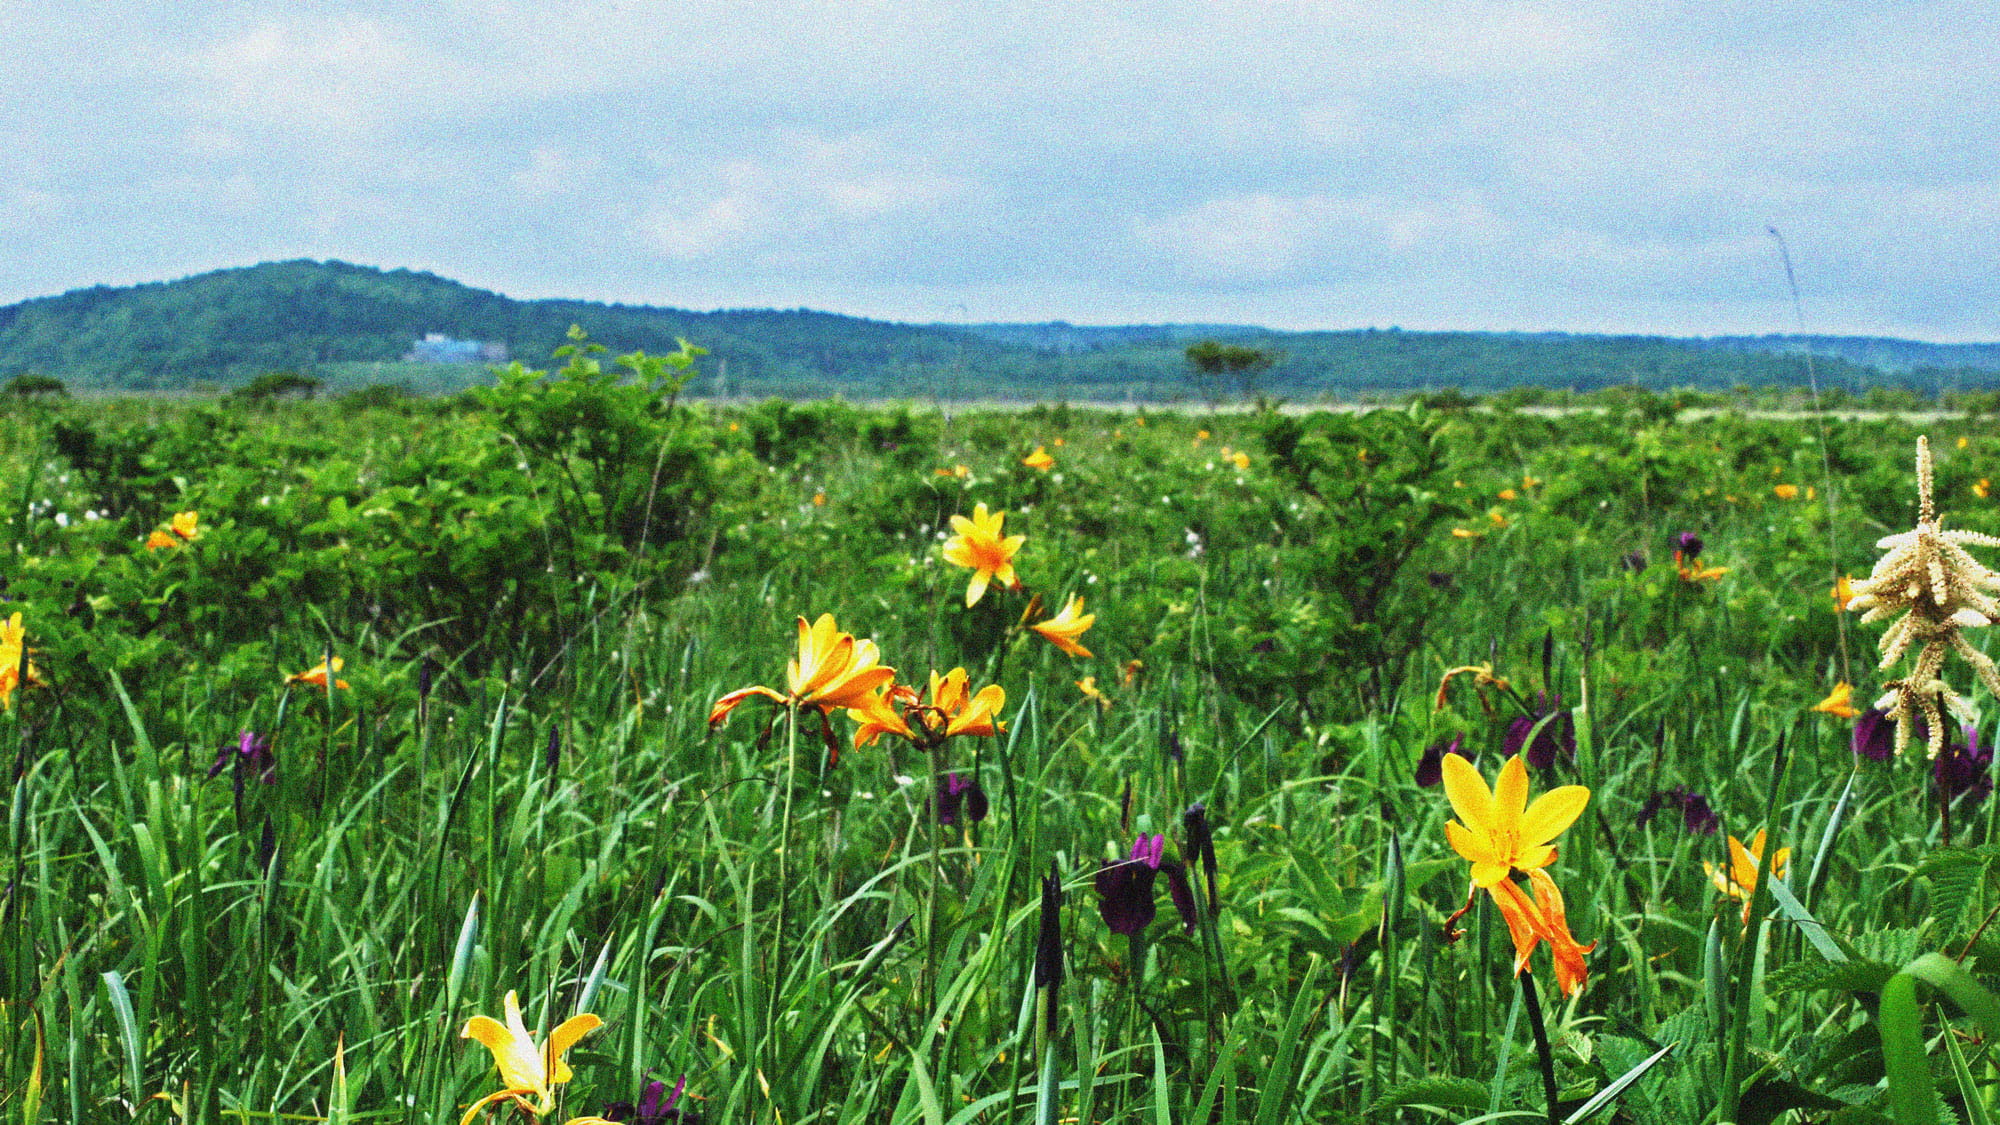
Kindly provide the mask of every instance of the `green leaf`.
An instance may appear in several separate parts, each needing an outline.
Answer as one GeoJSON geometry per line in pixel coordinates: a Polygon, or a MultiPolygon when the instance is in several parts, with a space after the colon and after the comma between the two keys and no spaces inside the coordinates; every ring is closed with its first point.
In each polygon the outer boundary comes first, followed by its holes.
{"type": "Polygon", "coordinates": [[[1485,1109],[1488,1099],[1487,1084],[1474,1079],[1450,1077],[1428,1077],[1403,1083],[1386,1092],[1369,1107],[1366,1116],[1375,1118],[1396,1107],[1424,1107],[1442,1110],[1459,1110],[1480,1111],[1485,1109]]]}

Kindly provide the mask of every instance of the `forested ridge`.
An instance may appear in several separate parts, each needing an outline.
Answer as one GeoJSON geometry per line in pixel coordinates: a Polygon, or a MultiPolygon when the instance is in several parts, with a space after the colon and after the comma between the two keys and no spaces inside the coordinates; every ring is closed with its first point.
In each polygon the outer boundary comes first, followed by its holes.
{"type": "Polygon", "coordinates": [[[294,259],[127,287],[97,286],[0,307],[0,379],[29,374],[57,378],[74,387],[140,391],[240,386],[268,371],[299,371],[344,386],[397,382],[419,391],[454,390],[488,378],[484,365],[403,362],[425,333],[503,346],[511,360],[542,367],[573,323],[616,352],[672,352],[682,337],[710,351],[693,393],[809,396],[1179,400],[1267,394],[1301,399],[1455,387],[1477,394],[1523,385],[1592,390],[1629,384],[1653,389],[1804,385],[1810,351],[1820,385],[1858,392],[1885,385],[1932,391],[2000,386],[2000,345],[1938,345],[1883,339],[1783,336],[1694,339],[1542,333],[1422,332],[1381,329],[1297,333],[1231,325],[1078,326],[1069,324],[908,325],[807,310],[748,309],[705,312],[574,300],[517,300],[424,272],[294,259]],[[1206,338],[1269,350],[1277,362],[1241,380],[1203,382],[1190,368],[1185,349],[1206,338]]]}

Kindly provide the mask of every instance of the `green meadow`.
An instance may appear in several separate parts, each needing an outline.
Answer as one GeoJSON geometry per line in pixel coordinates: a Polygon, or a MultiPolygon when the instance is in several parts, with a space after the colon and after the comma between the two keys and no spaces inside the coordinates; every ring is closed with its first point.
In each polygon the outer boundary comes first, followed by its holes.
{"type": "Polygon", "coordinates": [[[1953,530],[2000,534],[2000,434],[1971,419],[1679,417],[1658,403],[1569,415],[1409,406],[1350,413],[859,407],[836,401],[719,407],[680,396],[695,355],[609,357],[575,340],[552,373],[519,368],[451,399],[14,401],[0,410],[0,497],[11,554],[0,595],[6,821],[0,840],[0,1122],[337,1122],[1220,1122],[1991,1122],[2000,1081],[2000,873],[1983,606],[2000,549],[1953,530]],[[1918,436],[1927,436],[1937,517],[1848,613],[1835,598],[1919,523],[1918,436]],[[1901,754],[1876,702],[1910,714],[1901,754]],[[1885,630],[1908,643],[1879,668],[1885,630]]]}

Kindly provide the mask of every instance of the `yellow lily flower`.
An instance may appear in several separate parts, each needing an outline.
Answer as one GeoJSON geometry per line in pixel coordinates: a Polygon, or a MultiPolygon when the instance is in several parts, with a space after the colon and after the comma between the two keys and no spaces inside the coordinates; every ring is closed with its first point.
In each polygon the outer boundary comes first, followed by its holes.
{"type": "Polygon", "coordinates": [[[0,627],[0,708],[11,709],[12,695],[18,687],[39,685],[44,682],[31,660],[24,659],[26,652],[23,613],[16,611],[0,627]]]}
{"type": "Polygon", "coordinates": [[[745,699],[756,694],[785,706],[812,707],[827,715],[836,708],[859,707],[872,713],[887,709],[879,692],[893,681],[894,669],[879,663],[879,651],[872,640],[858,640],[851,634],[839,631],[833,615],[828,612],[809,625],[803,615],[798,618],[798,655],[787,664],[787,693],[757,684],[728,693],[714,703],[708,721],[711,726],[724,722],[732,710],[745,699]]]}
{"type": "Polygon", "coordinates": [[[1054,617],[1028,627],[1067,654],[1090,658],[1093,654],[1075,639],[1094,625],[1095,614],[1082,614],[1083,598],[1079,595],[1071,595],[1064,608],[1054,617]]]}
{"type": "Polygon", "coordinates": [[[1005,725],[995,717],[1005,703],[1005,690],[999,685],[989,685],[975,694],[969,691],[967,671],[960,666],[940,677],[934,670],[929,675],[928,703],[909,687],[896,684],[878,697],[880,702],[847,711],[858,724],[853,743],[856,748],[871,744],[885,733],[897,734],[919,745],[931,746],[961,735],[989,736],[1005,732],[1005,725]]]}
{"type": "Polygon", "coordinates": [[[333,682],[337,689],[349,689],[350,685],[343,679],[338,679],[337,675],[344,666],[344,658],[335,655],[330,662],[324,659],[318,664],[303,672],[286,676],[286,683],[303,683],[323,689],[327,686],[329,675],[337,676],[333,682]]]}
{"type": "Polygon", "coordinates": [[[1046,472],[1054,466],[1055,462],[1044,446],[1038,445],[1033,452],[1022,460],[1022,465],[1041,471],[1046,472]]]}
{"type": "Polygon", "coordinates": [[[1237,451],[1227,459],[1234,464],[1239,471],[1247,471],[1250,467],[1250,459],[1247,453],[1241,451],[1237,451]]]}
{"type": "Polygon", "coordinates": [[[1108,710],[1111,705],[1111,700],[1097,686],[1095,676],[1086,676],[1075,683],[1085,699],[1095,702],[1103,709],[1108,710]]]}
{"type": "Polygon", "coordinates": [[[1836,606],[1836,612],[1845,612],[1854,597],[1852,586],[1852,579],[1848,576],[1842,575],[1836,581],[1832,589],[1831,594],[1836,606]]]}
{"type": "Polygon", "coordinates": [[[971,607],[981,599],[992,581],[998,581],[1008,588],[1019,588],[1020,584],[1011,560],[1025,540],[1024,535],[1002,536],[1005,512],[989,513],[985,503],[976,504],[971,519],[954,514],[950,521],[956,534],[943,544],[943,557],[949,562],[972,569],[974,573],[967,587],[966,606],[971,607]]]}
{"type": "Polygon", "coordinates": [[[1555,882],[1544,870],[1534,869],[1527,874],[1534,894],[1532,899],[1510,879],[1501,879],[1490,890],[1508,928],[1516,950],[1516,975],[1528,968],[1531,953],[1538,943],[1546,941],[1552,953],[1559,989],[1565,997],[1572,995],[1585,981],[1587,974],[1584,956],[1598,944],[1580,945],[1569,932],[1563,900],[1555,882]]]}
{"type": "Polygon", "coordinates": [[[1528,804],[1528,779],[1525,761],[1517,755],[1503,766],[1491,791],[1475,768],[1459,755],[1445,755],[1442,765],[1444,789],[1460,821],[1446,821],[1446,838],[1456,852],[1471,863],[1471,879],[1476,886],[1489,889],[1515,871],[1533,871],[1553,863],[1558,851],[1551,842],[1579,817],[1591,794],[1584,786],[1570,785],[1554,789],[1528,804]]]}
{"type": "Polygon", "coordinates": [[[1827,697],[1812,707],[1811,711],[1831,714],[1841,718],[1855,719],[1860,713],[1851,703],[1853,689],[1851,685],[1845,682],[1838,682],[1827,697]]]}
{"type": "MultiPolygon", "coordinates": [[[[1746,907],[1758,884],[1758,861],[1763,856],[1767,838],[1766,832],[1760,828],[1747,847],[1733,835],[1728,838],[1729,868],[1725,871],[1704,860],[1703,868],[1715,886],[1726,895],[1745,901],[1746,907]]],[[[1768,869],[1774,878],[1783,879],[1786,873],[1790,852],[1790,848],[1779,848],[1771,858],[1768,869]]]]}
{"type": "Polygon", "coordinates": [[[1789,483],[1781,483],[1773,487],[1774,495],[1779,499],[1788,501],[1796,498],[1800,492],[1797,485],[1789,483]]]}
{"type": "Polygon", "coordinates": [[[491,1051],[505,1088],[476,1101],[462,1119],[461,1125],[472,1122],[487,1105],[508,1098],[538,1117],[553,1109],[553,1087],[568,1082],[573,1073],[562,1057],[583,1036],[603,1024],[597,1015],[585,1013],[571,1017],[552,1031],[544,1045],[537,1047],[522,1018],[516,991],[509,990],[503,1001],[504,1023],[479,1014],[469,1019],[460,1036],[477,1040],[491,1051]]]}

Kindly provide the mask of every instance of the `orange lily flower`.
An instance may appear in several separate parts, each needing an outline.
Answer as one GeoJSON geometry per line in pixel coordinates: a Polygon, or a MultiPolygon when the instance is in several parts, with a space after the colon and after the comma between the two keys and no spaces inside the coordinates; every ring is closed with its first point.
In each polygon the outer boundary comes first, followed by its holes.
{"type": "Polygon", "coordinates": [[[1491,888],[1515,871],[1533,871],[1553,863],[1558,851],[1551,842],[1578,818],[1589,800],[1589,789],[1577,785],[1561,786],[1527,803],[1528,783],[1526,764],[1518,754],[1504,765],[1491,791],[1476,769],[1465,758],[1447,754],[1442,764],[1444,789],[1460,821],[1446,821],[1446,838],[1457,853],[1471,863],[1471,878],[1476,887],[1491,888]]]}
{"type": "Polygon", "coordinates": [[[1673,556],[1679,576],[1684,582],[1712,581],[1717,580],[1728,572],[1728,567],[1703,566],[1698,558],[1685,558],[1682,551],[1677,550],[1673,556]]]}
{"type": "Polygon", "coordinates": [[[286,683],[303,683],[323,689],[327,686],[329,675],[334,675],[333,687],[340,689],[347,689],[351,686],[343,679],[338,679],[337,674],[344,668],[344,658],[335,655],[330,662],[323,659],[320,663],[303,672],[286,676],[286,683]]]}
{"type": "Polygon", "coordinates": [[[1841,718],[1853,719],[1860,713],[1851,703],[1853,689],[1851,685],[1843,681],[1836,684],[1828,696],[1811,708],[1812,711],[1831,714],[1841,718]]]}
{"type": "Polygon", "coordinates": [[[1537,868],[1528,873],[1533,899],[1510,879],[1501,879],[1490,890],[1508,928],[1516,950],[1516,975],[1528,968],[1531,953],[1538,943],[1547,941],[1553,956],[1558,985],[1564,997],[1572,995],[1585,981],[1587,974],[1584,956],[1598,944],[1580,945],[1569,932],[1563,900],[1556,884],[1546,871],[1537,868]]]}
{"type": "Polygon", "coordinates": [[[552,1032],[544,1045],[537,1047],[523,1021],[517,994],[510,989],[503,1001],[504,1023],[479,1014],[469,1018],[460,1036],[475,1039],[491,1051],[505,1088],[474,1103],[462,1119],[461,1125],[472,1122],[488,1104],[509,1099],[538,1117],[553,1109],[553,1087],[570,1081],[573,1072],[562,1056],[583,1036],[603,1024],[597,1015],[585,1013],[570,1017],[552,1032]]]}
{"type": "Polygon", "coordinates": [[[149,550],[180,546],[183,541],[191,541],[199,537],[198,514],[194,511],[184,511],[173,515],[167,529],[155,529],[144,545],[149,550]]]}
{"type": "Polygon", "coordinates": [[[950,522],[956,534],[943,544],[943,555],[947,562],[972,569],[974,573],[967,587],[966,606],[971,607],[981,599],[992,581],[998,581],[1008,588],[1018,589],[1020,584],[1011,560],[1025,540],[1024,535],[1002,536],[1005,512],[989,513],[985,503],[977,503],[970,519],[960,515],[953,515],[950,522]]]}
{"type": "Polygon", "coordinates": [[[934,670],[929,675],[928,703],[913,689],[904,685],[893,685],[867,708],[852,708],[847,713],[860,724],[854,735],[855,748],[874,743],[883,733],[897,734],[919,745],[933,746],[960,735],[989,736],[1005,732],[1005,725],[995,717],[1005,703],[1005,689],[996,683],[971,694],[966,670],[960,666],[940,677],[934,670]]]}
{"type": "Polygon", "coordinates": [[[1033,452],[1022,460],[1022,465],[1041,471],[1046,472],[1054,466],[1055,462],[1044,446],[1038,445],[1033,452]]]}
{"type": "Polygon", "coordinates": [[[1832,589],[1831,595],[1836,605],[1836,612],[1846,612],[1849,604],[1854,596],[1852,589],[1852,579],[1848,576],[1842,575],[1836,581],[1832,589]]]}
{"type": "Polygon", "coordinates": [[[813,707],[825,715],[840,707],[886,710],[880,690],[892,683],[895,670],[879,663],[879,651],[872,640],[858,640],[851,634],[838,631],[833,615],[828,612],[809,625],[803,616],[798,617],[798,656],[788,663],[786,693],[758,684],[725,694],[713,706],[708,721],[711,726],[722,723],[739,703],[753,694],[767,698],[783,706],[813,707]]]}
{"type": "Polygon", "coordinates": [[[1077,641],[1078,637],[1094,625],[1095,614],[1082,614],[1083,598],[1079,595],[1071,595],[1065,607],[1054,617],[1028,627],[1067,654],[1074,656],[1091,657],[1092,653],[1077,641]]]}
{"type": "Polygon", "coordinates": [[[1781,500],[1791,500],[1796,498],[1800,492],[1797,485],[1789,483],[1781,483],[1773,487],[1774,495],[1781,500]]]}

